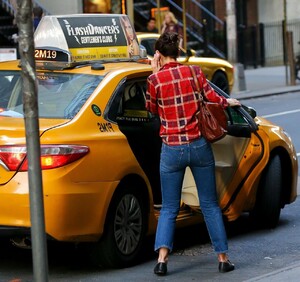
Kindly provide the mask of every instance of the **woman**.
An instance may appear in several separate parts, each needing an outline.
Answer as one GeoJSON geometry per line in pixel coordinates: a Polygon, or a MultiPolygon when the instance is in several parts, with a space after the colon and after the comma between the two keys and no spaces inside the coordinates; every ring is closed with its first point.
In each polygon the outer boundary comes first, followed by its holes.
{"type": "MultiPolygon", "coordinates": [[[[156,53],[151,63],[153,71],[147,81],[147,107],[150,112],[159,115],[161,122],[160,135],[163,142],[161,154],[160,169],[162,196],[162,205],[156,233],[155,250],[159,253],[158,260],[153,272],[158,275],[165,275],[167,271],[168,254],[172,251],[176,218],[179,213],[182,184],[186,166],[190,167],[196,183],[201,208],[214,249],[217,254],[219,263],[219,272],[233,271],[234,266],[229,260],[227,254],[228,249],[226,232],[224,226],[222,215],[217,199],[215,176],[215,164],[211,145],[202,137],[198,127],[196,116],[199,102],[194,93],[195,85],[189,67],[181,64],[176,61],[179,51],[179,34],[167,32],[161,35],[155,45],[156,53]]],[[[194,66],[195,72],[201,86],[202,86],[206,97],[209,101],[218,102],[225,107],[241,105],[237,99],[226,99],[216,94],[209,85],[200,67],[194,66]]]]}
{"type": "Polygon", "coordinates": [[[168,12],[165,13],[164,18],[163,24],[162,26],[161,33],[170,32],[175,32],[182,36],[182,30],[179,25],[178,22],[173,13],[168,11],[168,12]]]}
{"type": "Polygon", "coordinates": [[[182,47],[183,37],[183,33],[182,29],[179,25],[177,20],[172,12],[168,11],[169,12],[166,12],[164,16],[164,20],[162,25],[161,32],[162,34],[166,32],[175,32],[179,34],[180,38],[179,46],[182,47]]]}
{"type": "Polygon", "coordinates": [[[44,14],[43,9],[41,7],[37,6],[36,6],[34,7],[33,8],[33,22],[34,32],[37,29],[38,25],[42,18],[44,14]]]}

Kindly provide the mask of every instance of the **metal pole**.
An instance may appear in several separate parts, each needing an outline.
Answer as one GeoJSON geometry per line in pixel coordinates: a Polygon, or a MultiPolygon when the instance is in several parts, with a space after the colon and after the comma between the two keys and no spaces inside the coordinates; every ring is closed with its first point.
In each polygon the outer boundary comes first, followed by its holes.
{"type": "Polygon", "coordinates": [[[182,14],[183,18],[183,47],[186,51],[187,45],[187,37],[186,22],[186,1],[184,0],[182,2],[183,16],[182,14]]]}
{"type": "Polygon", "coordinates": [[[288,50],[287,51],[289,65],[290,73],[290,85],[296,85],[295,68],[294,52],[293,47],[293,32],[291,31],[287,31],[286,35],[287,39],[288,50]]]}
{"type": "Polygon", "coordinates": [[[284,59],[285,63],[285,71],[286,81],[286,85],[288,85],[288,70],[287,53],[287,49],[288,51],[287,44],[287,19],[286,4],[287,6],[286,0],[283,0],[284,10],[284,14],[283,31],[283,38],[285,49],[284,59]]]}
{"type": "Polygon", "coordinates": [[[23,90],[23,105],[25,124],[28,167],[29,189],[30,208],[31,230],[32,249],[33,267],[34,281],[41,282],[48,282],[48,269],[47,252],[45,228],[42,182],[42,178],[40,160],[40,150],[39,127],[38,112],[37,93],[35,67],[34,54],[33,28],[32,13],[32,0],[18,0],[18,6],[17,19],[19,34],[19,49],[21,61],[23,90]]]}
{"type": "Polygon", "coordinates": [[[127,9],[126,13],[130,19],[133,24],[134,22],[134,17],[133,0],[127,0],[126,3],[127,9]]]}
{"type": "Polygon", "coordinates": [[[235,1],[233,0],[226,0],[226,12],[227,18],[226,16],[227,28],[227,40],[228,60],[233,64],[237,63],[237,41],[236,22],[235,5],[235,1]]]}
{"type": "Polygon", "coordinates": [[[160,8],[161,8],[160,4],[160,0],[157,0],[157,6],[158,20],[158,30],[160,34],[161,30],[161,24],[162,26],[161,21],[161,12],[160,8]]]}

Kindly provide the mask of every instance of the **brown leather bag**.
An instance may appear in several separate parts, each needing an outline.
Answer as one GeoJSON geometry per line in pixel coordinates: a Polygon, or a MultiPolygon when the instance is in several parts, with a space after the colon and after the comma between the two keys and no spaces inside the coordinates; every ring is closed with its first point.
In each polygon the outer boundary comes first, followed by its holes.
{"type": "Polygon", "coordinates": [[[202,89],[200,91],[199,83],[197,78],[193,67],[189,66],[196,86],[195,95],[199,97],[199,112],[197,112],[197,116],[199,129],[203,137],[208,141],[212,143],[223,138],[227,133],[227,116],[223,108],[220,104],[207,101],[202,89]]]}

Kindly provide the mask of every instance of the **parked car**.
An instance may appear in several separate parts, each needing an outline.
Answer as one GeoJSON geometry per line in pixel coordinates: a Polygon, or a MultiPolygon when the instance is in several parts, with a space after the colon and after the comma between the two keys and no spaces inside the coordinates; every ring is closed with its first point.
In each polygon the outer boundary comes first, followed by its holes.
{"type": "MultiPolygon", "coordinates": [[[[146,236],[155,233],[161,205],[159,166],[161,140],[158,134],[159,121],[145,109],[146,78],[152,73],[151,66],[143,62],[146,57],[141,54],[132,56],[127,46],[123,29],[123,15],[100,15],[44,16],[35,34],[36,84],[38,88],[38,106],[46,233],[49,239],[74,243],[89,242],[93,245],[91,252],[94,262],[114,267],[124,267],[138,262],[146,236]]],[[[212,145],[216,162],[216,174],[218,197],[224,216],[230,221],[236,220],[244,213],[250,213],[255,221],[267,227],[275,227],[278,222],[281,209],[296,200],[298,166],[296,153],[291,139],[284,129],[256,115],[255,110],[244,106],[227,109],[228,119],[228,135],[212,145]]],[[[0,235],[9,235],[16,244],[30,241],[30,221],[28,171],[22,92],[21,70],[18,61],[0,62],[0,76],[1,82],[0,101],[0,235]]],[[[187,170],[182,191],[182,205],[177,221],[178,228],[203,221],[192,173],[187,170]]],[[[229,97],[223,90],[215,88],[218,94],[229,97]]]]}
{"type": "MultiPolygon", "coordinates": [[[[187,50],[181,49],[181,53],[178,61],[185,64],[194,65],[199,65],[210,81],[222,90],[228,94],[232,91],[234,83],[234,66],[227,61],[223,59],[217,58],[196,56],[195,51],[191,50],[187,50]]],[[[160,34],[154,33],[144,33],[138,32],[137,36],[139,43],[145,47],[148,55],[151,60],[155,52],[155,41],[159,38],[160,34]]]]}

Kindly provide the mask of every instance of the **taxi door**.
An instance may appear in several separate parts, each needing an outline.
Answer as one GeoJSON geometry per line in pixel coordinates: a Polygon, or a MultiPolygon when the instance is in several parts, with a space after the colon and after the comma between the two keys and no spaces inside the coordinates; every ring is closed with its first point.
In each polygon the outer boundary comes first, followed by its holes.
{"type": "Polygon", "coordinates": [[[115,118],[120,130],[126,137],[133,153],[148,178],[152,189],[154,202],[155,206],[161,204],[161,196],[160,183],[159,168],[161,145],[161,139],[159,135],[160,122],[158,117],[152,115],[147,111],[145,106],[146,102],[146,77],[144,78],[130,79],[126,79],[120,84],[119,89],[115,90],[114,99],[111,108],[115,108],[115,118]]]}

